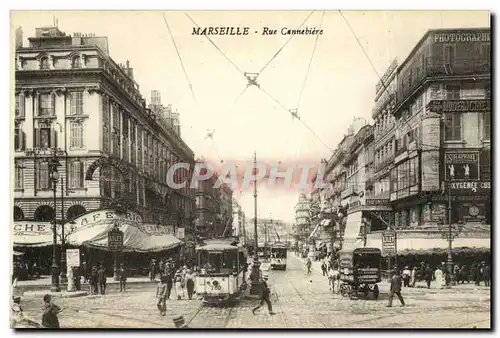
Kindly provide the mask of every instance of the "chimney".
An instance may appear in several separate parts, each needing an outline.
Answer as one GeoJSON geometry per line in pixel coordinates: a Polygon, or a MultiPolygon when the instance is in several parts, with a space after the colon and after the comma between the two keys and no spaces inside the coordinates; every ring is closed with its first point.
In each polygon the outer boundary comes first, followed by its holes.
{"type": "Polygon", "coordinates": [[[20,26],[16,29],[15,34],[15,49],[22,48],[23,44],[23,34],[22,27],[20,26]]]}
{"type": "Polygon", "coordinates": [[[130,64],[129,60],[126,60],[126,68],[129,69],[130,68],[130,64]]]}

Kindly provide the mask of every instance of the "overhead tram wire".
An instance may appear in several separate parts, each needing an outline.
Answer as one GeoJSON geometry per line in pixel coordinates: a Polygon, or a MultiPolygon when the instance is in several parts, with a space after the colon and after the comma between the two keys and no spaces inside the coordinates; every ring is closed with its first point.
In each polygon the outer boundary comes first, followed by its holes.
{"type": "MultiPolygon", "coordinates": [[[[274,55],[263,67],[259,72],[257,78],[269,65],[280,53],[284,48],[291,40],[295,35],[296,34],[294,34],[290,36],[290,37],[278,50],[274,55]]],[[[307,22],[310,17],[315,11],[316,10],[314,10],[309,13],[309,14],[304,20],[299,27],[298,29],[299,31],[306,22],[307,22]]]]}
{"type": "MultiPolygon", "coordinates": [[[[320,34],[317,34],[314,45],[308,65],[307,71],[303,83],[299,96],[297,104],[297,113],[298,113],[301,100],[304,91],[306,86],[307,81],[310,71],[316,48],[319,40],[320,34]]],[[[319,29],[321,31],[325,14],[325,10],[324,12],[323,10],[320,24],[319,29]]]]}
{"type": "Polygon", "coordinates": [[[195,103],[199,106],[199,104],[197,100],[195,95],[194,90],[190,81],[179,50],[173,35],[170,27],[166,18],[165,13],[162,14],[162,15],[167,28],[178,57],[179,60],[184,74],[195,103]]]}
{"type": "MultiPolygon", "coordinates": [[[[323,146],[325,146],[333,155],[334,151],[334,150],[329,147],[319,136],[305,121],[299,118],[296,118],[319,140],[323,146]]],[[[259,89],[270,98],[285,110],[290,113],[290,110],[279,101],[271,95],[266,91],[260,87],[259,89]]]]}
{"type": "MultiPolygon", "coordinates": [[[[246,77],[244,72],[224,53],[215,43],[208,35],[204,35],[213,46],[221,53],[223,57],[235,67],[242,75],[246,77]]],[[[200,26],[193,20],[189,14],[185,13],[185,14],[190,20],[197,28],[200,28],[200,26]]]]}
{"type": "MultiPolygon", "coordinates": [[[[246,73],[241,70],[225,53],[221,50],[209,36],[205,35],[205,36],[209,41],[224,57],[230,63],[248,80],[246,73]]],[[[304,126],[328,149],[333,153],[335,152],[311,129],[303,120],[299,119],[304,126]]],[[[293,36],[288,39],[288,40],[262,69],[257,75],[258,77],[266,67],[272,62],[285,46],[286,46],[293,36]]],[[[255,86],[261,90],[274,101],[284,109],[289,112],[290,112],[284,105],[268,93],[259,86],[255,86]]],[[[184,13],[197,28],[201,27],[188,15],[190,14],[184,13]]],[[[306,18],[301,25],[302,26],[309,18],[314,12],[314,9],[306,18]]],[[[246,90],[245,88],[235,102],[241,97],[246,90]]]]}
{"type": "MultiPolygon", "coordinates": [[[[348,21],[342,12],[342,10],[338,10],[338,11],[350,30],[358,44],[371,66],[378,78],[383,87],[386,92],[390,92],[385,82],[382,78],[365,49],[362,45],[357,35],[348,21]]],[[[422,146],[431,147],[435,149],[439,149],[439,147],[433,145],[423,144],[420,139],[418,143],[422,146]]],[[[411,129],[412,129],[407,120],[405,119],[404,118],[403,123],[405,123],[411,129]]]]}

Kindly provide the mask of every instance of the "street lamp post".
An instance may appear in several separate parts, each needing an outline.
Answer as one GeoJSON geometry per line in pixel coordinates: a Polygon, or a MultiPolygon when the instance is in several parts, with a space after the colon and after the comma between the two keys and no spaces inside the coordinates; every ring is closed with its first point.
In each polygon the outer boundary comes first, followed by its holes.
{"type": "Polygon", "coordinates": [[[52,274],[51,285],[51,292],[60,292],[59,275],[59,267],[57,263],[57,214],[56,210],[57,198],[57,185],[59,178],[59,174],[56,168],[62,165],[59,162],[55,153],[53,157],[50,161],[50,171],[51,177],[53,184],[53,199],[54,205],[53,228],[53,248],[52,267],[51,276],[52,274]]]}
{"type": "MultiPolygon", "coordinates": [[[[256,174],[255,172],[254,191],[253,195],[254,199],[254,255],[252,267],[251,280],[251,285],[250,294],[255,295],[260,293],[260,263],[258,259],[258,243],[257,214],[257,181],[256,174]]],[[[256,152],[254,152],[254,167],[256,171],[256,152]]]]}
{"type": "Polygon", "coordinates": [[[63,285],[67,283],[68,282],[66,272],[66,260],[65,239],[66,241],[65,234],[65,226],[64,203],[64,179],[65,178],[61,177],[61,255],[60,263],[61,267],[60,276],[60,281],[63,285]]]}

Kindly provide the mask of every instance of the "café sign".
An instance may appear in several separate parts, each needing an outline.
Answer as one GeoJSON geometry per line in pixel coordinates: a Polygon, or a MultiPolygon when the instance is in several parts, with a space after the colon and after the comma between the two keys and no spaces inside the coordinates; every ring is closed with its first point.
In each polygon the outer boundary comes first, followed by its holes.
{"type": "Polygon", "coordinates": [[[431,100],[428,105],[428,110],[432,112],[438,113],[459,112],[486,112],[491,111],[491,106],[489,100],[431,100]]]}

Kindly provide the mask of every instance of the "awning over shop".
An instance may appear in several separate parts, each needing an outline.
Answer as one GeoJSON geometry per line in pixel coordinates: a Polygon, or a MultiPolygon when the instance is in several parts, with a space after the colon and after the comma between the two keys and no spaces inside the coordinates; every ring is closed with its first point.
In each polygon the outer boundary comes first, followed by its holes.
{"type": "MultiPolygon", "coordinates": [[[[441,238],[434,238],[416,237],[414,238],[397,238],[396,242],[397,248],[397,255],[406,255],[413,254],[418,255],[446,253],[448,249],[448,240],[441,238]]],[[[490,238],[456,238],[453,242],[452,246],[453,252],[477,250],[482,250],[486,251],[490,249],[491,242],[490,238]]],[[[382,250],[382,241],[381,234],[370,234],[367,239],[367,247],[378,248],[382,250]]]]}
{"type": "MultiPolygon", "coordinates": [[[[182,241],[176,238],[172,233],[172,227],[166,226],[147,224],[142,224],[142,218],[139,214],[132,212],[127,212],[123,214],[117,214],[114,210],[106,209],[91,212],[83,215],[73,220],[74,224],[74,230],[67,238],[66,243],[78,246],[83,245],[106,250],[108,246],[108,232],[117,225],[124,235],[123,251],[148,252],[153,252],[166,250],[180,245],[182,241]]],[[[41,246],[52,245],[52,227],[50,223],[36,222],[14,222],[13,238],[14,246],[41,246]]],[[[58,234],[60,234],[60,224],[58,227],[58,234]]],[[[60,243],[60,239],[58,235],[58,243],[60,243]]],[[[67,225],[66,229],[68,232],[69,228],[67,225]]]]}
{"type": "Polygon", "coordinates": [[[139,214],[132,212],[128,212],[124,214],[118,214],[112,210],[101,210],[86,214],[74,220],[76,224],[77,231],[69,237],[69,243],[76,245],[84,245],[103,249],[107,249],[108,245],[108,232],[117,225],[123,233],[123,251],[150,252],[155,252],[170,249],[180,245],[183,242],[171,234],[171,227],[165,227],[160,225],[142,224],[142,218],[139,214]]]}
{"type": "Polygon", "coordinates": [[[38,247],[52,245],[53,241],[53,237],[52,224],[49,222],[41,222],[17,221],[13,223],[12,238],[13,246],[27,246],[38,247]]]}
{"type": "Polygon", "coordinates": [[[343,249],[352,249],[356,248],[363,247],[363,241],[359,239],[360,227],[361,229],[362,213],[360,212],[355,212],[347,216],[346,225],[343,242],[343,249]]]}

